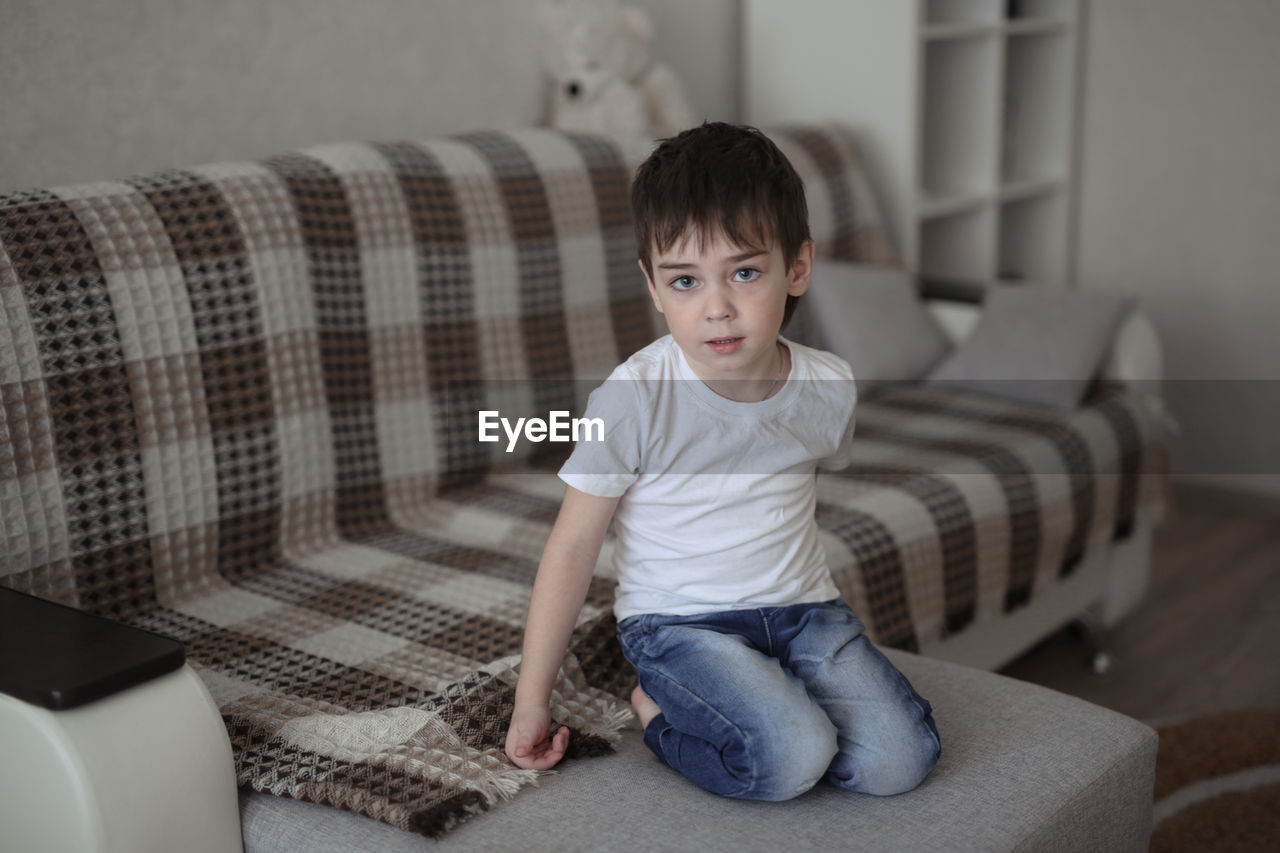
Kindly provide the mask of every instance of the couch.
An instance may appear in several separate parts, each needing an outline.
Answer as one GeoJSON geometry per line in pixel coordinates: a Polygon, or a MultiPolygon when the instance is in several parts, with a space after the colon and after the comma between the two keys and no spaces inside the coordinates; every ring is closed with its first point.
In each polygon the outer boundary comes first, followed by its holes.
{"type": "MultiPolygon", "coordinates": [[[[530,582],[562,489],[554,473],[563,443],[478,441],[478,411],[529,414],[580,411],[588,392],[616,363],[660,333],[637,267],[627,202],[628,180],[647,143],[531,128],[408,142],[334,144],[252,162],[215,164],[117,181],[13,193],[0,198],[0,485],[5,541],[0,588],[73,607],[95,638],[108,622],[177,647],[177,662],[157,674],[135,666],[80,707],[56,711],[0,694],[0,738],[25,759],[0,772],[7,826],[94,849],[197,847],[212,849],[420,849],[430,835],[442,849],[601,849],[645,830],[666,839],[835,841],[853,832],[881,849],[915,849],[924,841],[955,849],[1141,849],[1149,829],[1154,733],[1133,720],[989,673],[1074,617],[1110,625],[1142,600],[1152,530],[1162,509],[1160,425],[1148,383],[1159,353],[1139,313],[1123,327],[1097,388],[1083,405],[1062,411],[928,383],[905,383],[859,403],[860,455],[851,471],[821,475],[819,518],[836,585],[936,710],[944,761],[920,790],[884,801],[842,799],[829,789],[764,810],[701,797],[641,752],[624,698],[633,680],[614,641],[607,544],[552,701],[555,720],[574,729],[574,752],[556,775],[515,770],[501,754],[530,582]]],[[[772,131],[806,181],[819,254],[862,263],[896,264],[850,132],[830,125],[772,131]]],[[[942,299],[932,306],[958,340],[970,330],[981,305],[942,299]]],[[[58,643],[10,634],[8,656],[41,661],[58,643]]]]}

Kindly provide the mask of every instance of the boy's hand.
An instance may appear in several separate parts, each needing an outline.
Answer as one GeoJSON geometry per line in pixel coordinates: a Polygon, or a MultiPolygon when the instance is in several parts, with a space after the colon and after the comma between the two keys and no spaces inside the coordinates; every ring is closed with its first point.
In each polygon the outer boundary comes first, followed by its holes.
{"type": "Polygon", "coordinates": [[[512,716],[506,739],[505,752],[514,764],[523,769],[546,770],[558,763],[564,755],[569,739],[569,728],[563,727],[549,740],[550,714],[547,708],[525,708],[517,707],[512,716]]]}

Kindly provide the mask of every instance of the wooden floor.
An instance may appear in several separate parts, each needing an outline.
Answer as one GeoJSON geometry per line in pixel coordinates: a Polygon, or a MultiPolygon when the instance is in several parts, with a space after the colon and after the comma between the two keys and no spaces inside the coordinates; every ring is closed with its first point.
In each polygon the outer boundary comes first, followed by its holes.
{"type": "Polygon", "coordinates": [[[1176,490],[1173,511],[1155,536],[1151,586],[1146,601],[1109,634],[1116,661],[1110,673],[1100,676],[1090,669],[1091,647],[1079,629],[1063,630],[1006,667],[1002,673],[1074,695],[1152,723],[1213,711],[1264,705],[1280,706],[1280,517],[1231,504],[1203,491],[1176,490]]]}

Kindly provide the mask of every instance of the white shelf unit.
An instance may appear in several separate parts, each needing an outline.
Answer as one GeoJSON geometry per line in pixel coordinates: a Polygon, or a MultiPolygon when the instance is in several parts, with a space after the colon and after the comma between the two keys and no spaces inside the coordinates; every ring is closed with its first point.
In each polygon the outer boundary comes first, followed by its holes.
{"type": "Polygon", "coordinates": [[[1085,0],[768,0],[743,0],[743,76],[745,121],[756,125],[833,119],[851,124],[858,133],[894,241],[909,267],[934,276],[1069,284],[1073,279],[1078,81],[1085,0]]]}

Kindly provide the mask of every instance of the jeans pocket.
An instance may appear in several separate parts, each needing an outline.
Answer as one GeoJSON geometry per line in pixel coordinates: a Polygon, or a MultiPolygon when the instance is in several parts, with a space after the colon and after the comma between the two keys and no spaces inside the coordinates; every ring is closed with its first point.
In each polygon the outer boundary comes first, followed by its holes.
{"type": "Polygon", "coordinates": [[[646,638],[652,630],[645,615],[642,614],[624,619],[617,627],[618,638],[626,659],[635,666],[638,659],[643,657],[646,638]]]}

